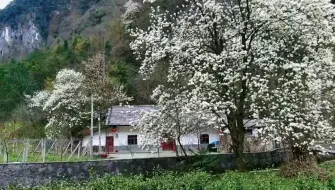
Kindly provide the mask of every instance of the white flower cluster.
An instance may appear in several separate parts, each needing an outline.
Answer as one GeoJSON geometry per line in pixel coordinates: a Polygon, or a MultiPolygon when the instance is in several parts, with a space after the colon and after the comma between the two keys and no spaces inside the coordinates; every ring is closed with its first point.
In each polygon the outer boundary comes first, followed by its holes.
{"type": "Polygon", "coordinates": [[[84,84],[85,76],[82,74],[73,70],[67,69],[63,69],[58,73],[54,82],[54,88],[51,92],[45,91],[41,91],[36,93],[30,100],[30,107],[40,107],[47,116],[48,123],[46,126],[46,132],[49,137],[56,137],[62,135],[70,136],[71,130],[74,126],[82,125],[83,120],[88,118],[87,111],[85,108],[88,102],[88,98],[85,93],[84,88],[84,84]]]}
{"type": "Polygon", "coordinates": [[[160,87],[154,92],[162,111],[145,115],[141,125],[142,132],[153,138],[161,138],[161,134],[174,128],[178,124],[175,120],[167,118],[184,118],[186,123],[195,119],[188,116],[188,112],[203,113],[210,113],[208,119],[216,115],[217,126],[226,125],[232,136],[233,143],[240,138],[243,125],[243,119],[252,117],[266,123],[267,127],[264,131],[272,138],[277,137],[294,147],[311,148],[316,140],[323,140],[331,135],[331,127],[325,114],[334,108],[326,98],[328,94],[333,94],[335,70],[332,48],[335,41],[335,27],[334,16],[335,7],[326,0],[243,0],[239,1],[227,0],[223,1],[211,0],[189,0],[177,13],[162,12],[159,7],[152,7],[150,26],[146,31],[139,29],[132,30],[131,35],[136,38],[131,44],[131,48],[142,62],[141,73],[148,76],[162,60],[169,60],[169,70],[168,81],[175,85],[160,87]],[[173,91],[177,93],[172,95],[173,91]]]}

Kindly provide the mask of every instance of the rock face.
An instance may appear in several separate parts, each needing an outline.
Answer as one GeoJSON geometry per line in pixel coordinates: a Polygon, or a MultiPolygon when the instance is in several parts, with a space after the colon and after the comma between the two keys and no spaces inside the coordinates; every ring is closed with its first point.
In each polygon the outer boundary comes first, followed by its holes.
{"type": "Polygon", "coordinates": [[[0,10],[0,63],[11,58],[19,59],[24,57],[36,49],[54,45],[59,40],[66,40],[76,35],[80,35],[85,37],[89,37],[93,34],[98,33],[103,33],[107,31],[105,27],[109,25],[114,20],[118,18],[129,8],[123,6],[130,0],[14,0],[4,9],[0,10]]]}
{"type": "Polygon", "coordinates": [[[21,23],[14,27],[6,25],[1,26],[0,33],[0,59],[19,58],[26,55],[26,54],[31,52],[35,49],[40,48],[43,44],[43,40],[39,31],[35,24],[31,20],[27,23],[21,23]]]}

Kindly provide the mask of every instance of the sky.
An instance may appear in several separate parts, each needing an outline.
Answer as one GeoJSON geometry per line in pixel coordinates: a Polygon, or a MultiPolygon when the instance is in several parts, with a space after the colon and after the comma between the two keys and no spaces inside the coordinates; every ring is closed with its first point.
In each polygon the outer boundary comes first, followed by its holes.
{"type": "Polygon", "coordinates": [[[9,2],[13,1],[11,0],[0,0],[0,9],[3,9],[8,3],[9,5],[9,2]]]}

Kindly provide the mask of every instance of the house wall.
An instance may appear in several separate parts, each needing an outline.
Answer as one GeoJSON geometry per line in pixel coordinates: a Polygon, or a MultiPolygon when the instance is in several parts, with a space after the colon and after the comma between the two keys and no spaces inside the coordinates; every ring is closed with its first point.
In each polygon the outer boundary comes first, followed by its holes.
{"type": "MultiPolygon", "coordinates": [[[[157,151],[157,147],[149,146],[148,145],[148,149],[144,150],[140,147],[137,145],[128,145],[128,135],[138,135],[138,140],[137,138],[138,143],[142,140],[143,136],[139,134],[139,130],[135,130],[130,126],[118,126],[116,132],[112,132],[112,128],[108,128],[103,130],[101,130],[101,145],[104,146],[106,145],[106,137],[111,136],[115,137],[114,138],[114,150],[117,150],[119,152],[127,152],[131,151],[135,152],[144,151],[157,151]]],[[[220,137],[218,131],[213,129],[209,129],[209,130],[202,132],[199,134],[192,134],[184,136],[181,138],[181,142],[184,146],[192,148],[196,148],[198,147],[199,139],[199,135],[202,134],[208,134],[209,136],[209,143],[216,141],[219,141],[220,137]]],[[[93,138],[93,146],[99,146],[99,137],[98,132],[95,132],[93,138]]],[[[88,146],[90,141],[90,136],[88,135],[83,138],[83,146],[88,146]]],[[[204,144],[203,147],[207,147],[207,144],[204,144]]]]}
{"type": "Polygon", "coordinates": [[[181,144],[184,145],[196,145],[200,142],[199,141],[200,134],[208,134],[209,136],[209,143],[211,143],[215,141],[219,141],[220,137],[219,136],[219,132],[217,130],[213,129],[209,129],[205,131],[198,134],[190,134],[182,137],[181,140],[181,144]]]}
{"type": "Polygon", "coordinates": [[[130,126],[119,126],[118,128],[117,126],[117,130],[114,134],[111,130],[110,128],[108,131],[107,136],[114,136],[114,146],[128,146],[128,135],[138,135],[138,142],[140,141],[141,137],[139,135],[139,131],[137,130],[130,130],[133,128],[130,126]]]}
{"type": "MultiPolygon", "coordinates": [[[[106,145],[106,129],[102,130],[101,131],[101,145],[104,146],[106,145]]],[[[99,146],[99,136],[97,131],[95,134],[94,132],[93,141],[93,146],[99,146]]],[[[82,145],[84,147],[89,145],[90,141],[90,135],[86,136],[83,138],[82,145]]]]}

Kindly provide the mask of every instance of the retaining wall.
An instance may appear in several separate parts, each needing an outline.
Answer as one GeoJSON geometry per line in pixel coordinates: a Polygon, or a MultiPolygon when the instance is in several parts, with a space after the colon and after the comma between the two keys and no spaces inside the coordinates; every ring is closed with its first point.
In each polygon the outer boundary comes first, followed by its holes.
{"type": "MultiPolygon", "coordinates": [[[[197,163],[200,159],[204,159],[204,156],[200,157],[192,157],[190,161],[186,163],[185,158],[168,157],[162,158],[130,159],[131,160],[106,160],[96,161],[74,162],[35,163],[5,164],[0,164],[0,188],[5,188],[9,185],[20,185],[28,187],[54,182],[58,180],[87,180],[90,176],[90,170],[95,172],[96,175],[113,174],[137,174],[150,172],[159,167],[164,170],[169,170],[176,171],[185,169],[191,163],[197,163]]],[[[279,165],[289,158],[286,151],[280,150],[274,150],[274,151],[258,153],[246,153],[245,156],[248,169],[265,168],[279,165]]],[[[215,169],[221,170],[232,169],[236,168],[233,154],[219,154],[215,155],[205,155],[207,161],[211,159],[216,160],[215,169]]]]}

